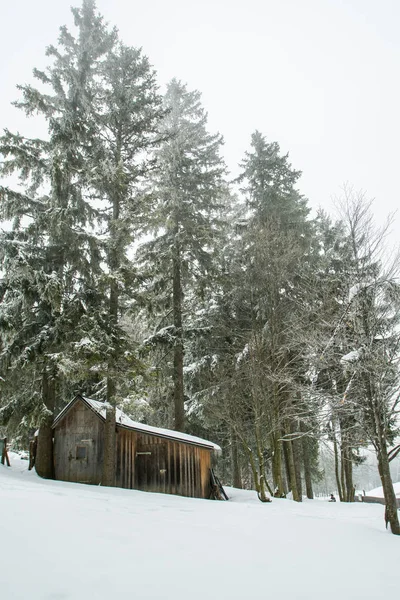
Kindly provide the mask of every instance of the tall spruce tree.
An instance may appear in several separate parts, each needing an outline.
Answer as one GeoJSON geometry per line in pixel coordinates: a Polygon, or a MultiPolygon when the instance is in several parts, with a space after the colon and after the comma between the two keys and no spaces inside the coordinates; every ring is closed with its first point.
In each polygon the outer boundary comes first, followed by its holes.
{"type": "Polygon", "coordinates": [[[141,50],[118,43],[108,54],[101,71],[101,82],[102,90],[95,114],[97,133],[96,146],[90,163],[91,183],[97,197],[102,203],[105,225],[105,249],[108,272],[103,278],[102,287],[107,298],[109,350],[106,359],[106,395],[108,403],[106,425],[105,457],[102,481],[104,485],[113,485],[115,474],[115,409],[121,390],[122,373],[136,368],[137,360],[129,346],[129,339],[120,324],[121,311],[131,295],[134,278],[134,267],[127,255],[127,249],[134,241],[139,225],[145,219],[148,208],[143,191],[143,183],[154,163],[153,151],[161,141],[160,124],[165,112],[155,79],[155,73],[141,50]]]}
{"type": "Polygon", "coordinates": [[[184,350],[185,344],[185,302],[191,297],[189,291],[200,294],[205,282],[212,272],[216,239],[218,235],[221,208],[226,192],[224,177],[225,167],[220,154],[222,140],[220,134],[210,134],[207,130],[207,116],[201,104],[199,91],[187,91],[187,87],[177,80],[171,80],[165,96],[165,108],[169,111],[163,123],[163,132],[168,138],[157,153],[158,167],[152,181],[155,206],[147,229],[154,238],[141,247],[140,255],[147,265],[149,278],[153,283],[153,288],[163,294],[153,295],[152,302],[158,304],[158,315],[170,313],[173,318],[166,318],[163,323],[171,323],[169,330],[156,331],[152,341],[165,339],[164,331],[172,344],[173,365],[174,427],[182,432],[185,428],[184,350]]]}
{"type": "Polygon", "coordinates": [[[193,382],[198,391],[192,397],[191,412],[197,414],[202,423],[213,422],[220,432],[222,445],[231,452],[231,476],[236,485],[241,483],[241,470],[245,480],[251,478],[261,500],[267,501],[267,491],[281,495],[288,491],[284,473],[290,469],[294,485],[299,486],[300,457],[305,456],[302,464],[308,480],[308,494],[312,495],[310,482],[311,470],[315,468],[315,444],[310,438],[310,422],[315,407],[298,394],[305,387],[302,381],[307,364],[299,358],[302,352],[305,323],[301,301],[306,292],[305,280],[310,268],[310,248],[313,238],[312,226],[307,220],[307,206],[295,187],[300,174],[292,169],[286,156],[281,156],[278,144],[270,144],[257,132],[252,138],[252,149],[246,155],[240,180],[243,184],[244,206],[235,208],[228,237],[218,254],[219,276],[209,295],[207,311],[199,311],[198,319],[202,326],[202,335],[196,337],[197,348],[191,344],[193,382]],[[288,423],[291,429],[288,433],[284,428],[288,423]],[[298,433],[293,436],[294,424],[298,433]],[[268,482],[271,473],[273,482],[268,482]]]}
{"type": "Polygon", "coordinates": [[[278,143],[268,143],[262,134],[255,132],[251,140],[251,151],[247,153],[242,163],[242,172],[238,179],[250,213],[242,237],[242,258],[244,262],[240,296],[247,306],[247,339],[242,351],[240,366],[242,382],[248,379],[243,398],[247,396],[243,409],[253,418],[253,441],[254,455],[251,459],[260,490],[260,499],[265,499],[265,479],[266,455],[271,456],[274,492],[281,496],[285,491],[283,468],[285,463],[288,483],[295,500],[301,500],[298,453],[293,449],[299,428],[299,414],[307,414],[302,396],[302,381],[306,368],[302,360],[303,302],[312,236],[312,224],[306,219],[309,211],[305,201],[296,188],[300,173],[292,168],[286,155],[281,155],[278,143]]]}
{"type": "Polygon", "coordinates": [[[15,104],[29,115],[43,115],[48,127],[48,138],[41,140],[30,140],[6,130],[0,141],[0,149],[4,158],[0,172],[4,177],[17,172],[20,177],[19,189],[1,186],[1,218],[12,221],[11,230],[2,234],[0,248],[4,271],[1,294],[2,370],[7,382],[17,377],[20,369],[32,368],[32,381],[29,391],[22,394],[15,391],[5,412],[36,413],[34,424],[40,423],[36,468],[43,477],[52,477],[52,437],[51,428],[60,374],[65,367],[67,350],[75,339],[77,325],[93,294],[95,276],[100,270],[100,253],[96,238],[91,232],[97,215],[87,197],[87,164],[94,142],[95,133],[91,114],[100,62],[115,42],[115,32],[109,31],[96,11],[94,1],[84,0],[82,9],[72,9],[77,33],[75,37],[65,27],[61,28],[57,46],[50,46],[46,53],[53,61],[46,71],[35,70],[34,74],[41,87],[21,86],[22,100],[15,104]]]}

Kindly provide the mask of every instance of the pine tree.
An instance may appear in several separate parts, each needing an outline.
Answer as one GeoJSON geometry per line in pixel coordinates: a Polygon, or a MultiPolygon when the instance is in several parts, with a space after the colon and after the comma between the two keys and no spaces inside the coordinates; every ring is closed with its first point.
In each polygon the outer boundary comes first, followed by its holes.
{"type": "Polygon", "coordinates": [[[121,374],[138,366],[137,359],[129,346],[129,339],[120,324],[121,311],[131,294],[134,277],[134,267],[127,255],[127,249],[134,239],[147,208],[142,191],[143,181],[153,164],[153,151],[160,141],[160,123],[165,113],[152,69],[147,58],[137,49],[118,43],[103,63],[101,85],[103,89],[95,117],[97,132],[96,148],[90,164],[91,184],[104,207],[106,240],[105,247],[108,273],[102,284],[108,303],[108,323],[109,349],[107,353],[106,394],[108,403],[103,481],[104,485],[113,485],[115,466],[115,409],[121,389],[117,382],[124,378],[121,374]]]}
{"type": "MultiPolygon", "coordinates": [[[[149,268],[149,277],[155,290],[159,290],[158,295],[159,310],[171,311],[172,319],[168,320],[171,325],[167,332],[173,344],[174,428],[181,431],[185,429],[184,351],[185,343],[185,307],[192,293],[200,294],[213,269],[215,241],[218,235],[221,208],[226,192],[224,180],[225,167],[220,155],[222,140],[220,134],[213,135],[207,132],[207,116],[201,105],[199,91],[190,92],[180,81],[173,80],[168,86],[164,104],[169,113],[164,120],[163,131],[167,139],[157,154],[158,166],[152,181],[154,196],[156,200],[154,212],[150,215],[149,230],[154,238],[142,247],[140,254],[149,268]]],[[[152,340],[160,340],[163,336],[156,332],[152,340]]],[[[157,302],[157,297],[153,297],[153,301],[157,302]]]]}
{"type": "MultiPolygon", "coordinates": [[[[207,309],[198,315],[204,334],[196,338],[197,348],[191,345],[197,391],[192,397],[190,410],[205,424],[213,423],[220,433],[220,442],[226,450],[231,452],[232,476],[236,484],[241,482],[240,470],[248,481],[248,465],[253,482],[261,500],[267,501],[267,491],[281,495],[287,490],[282,466],[291,462],[293,479],[298,483],[300,462],[283,450],[296,444],[296,451],[300,456],[298,440],[292,440],[292,431],[288,432],[287,441],[281,444],[286,432],[282,429],[289,421],[291,428],[300,411],[307,426],[298,436],[310,436],[309,416],[315,408],[304,410],[305,400],[299,401],[298,392],[303,386],[300,375],[306,368],[305,361],[299,362],[299,356],[303,348],[304,326],[298,306],[305,292],[303,279],[310,268],[309,254],[312,237],[311,224],[306,221],[307,210],[305,202],[294,187],[299,175],[291,167],[286,157],[281,157],[278,144],[268,144],[260,133],[252,137],[252,151],[246,154],[240,181],[244,183],[245,206],[235,208],[225,242],[218,254],[219,276],[208,298],[207,309]],[[268,470],[275,484],[268,483],[268,470]]],[[[315,472],[315,444],[311,444],[313,449],[308,452],[309,470],[315,472]]]]}
{"type": "Polygon", "coordinates": [[[6,130],[0,141],[0,150],[4,158],[1,168],[1,175],[20,174],[20,187],[14,190],[4,186],[0,187],[1,203],[1,218],[12,221],[12,229],[2,235],[0,250],[4,271],[1,296],[2,370],[10,384],[21,368],[33,371],[30,391],[21,395],[16,391],[11,399],[12,411],[34,415],[34,423],[40,423],[36,466],[38,473],[45,477],[52,477],[52,438],[51,425],[57,401],[57,390],[61,373],[68,367],[68,350],[76,339],[78,325],[94,294],[94,280],[100,269],[100,252],[96,237],[92,232],[97,215],[88,199],[87,173],[85,167],[93,145],[94,128],[91,113],[95,90],[95,77],[103,57],[115,42],[115,32],[108,31],[91,0],[85,0],[81,9],[72,9],[78,34],[74,37],[64,26],[60,30],[58,45],[48,47],[47,54],[53,61],[46,71],[34,70],[34,75],[46,91],[30,86],[20,86],[23,99],[15,104],[29,116],[37,113],[44,117],[48,126],[48,139],[30,140],[6,130]]]}
{"type": "Polygon", "coordinates": [[[241,368],[241,382],[246,381],[243,411],[253,423],[253,440],[246,448],[253,446],[251,459],[254,466],[254,477],[258,479],[261,499],[265,498],[265,480],[266,458],[269,452],[275,491],[279,496],[284,493],[283,463],[286,465],[287,477],[294,499],[301,500],[298,453],[294,451],[298,428],[299,414],[307,414],[301,392],[306,367],[302,359],[304,324],[302,309],[306,286],[313,224],[307,220],[308,210],[305,200],[295,188],[301,174],[290,166],[287,155],[281,156],[278,143],[270,143],[257,131],[251,138],[251,149],[242,163],[242,172],[239,179],[250,215],[244,228],[241,254],[243,263],[239,294],[246,307],[242,312],[248,320],[241,325],[248,333],[242,351],[241,368]]]}

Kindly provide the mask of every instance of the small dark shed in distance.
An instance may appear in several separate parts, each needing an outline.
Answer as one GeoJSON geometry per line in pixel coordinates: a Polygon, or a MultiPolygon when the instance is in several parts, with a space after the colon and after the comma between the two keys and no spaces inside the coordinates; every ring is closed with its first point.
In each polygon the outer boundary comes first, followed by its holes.
{"type": "MultiPolygon", "coordinates": [[[[218,446],[206,440],[175,431],[153,427],[133,421],[121,411],[117,409],[116,462],[116,479],[115,483],[117,487],[175,494],[192,497],[210,498],[210,473],[213,452],[221,450],[218,446]]],[[[55,479],[60,480],[92,484],[99,484],[101,480],[104,451],[104,428],[106,408],[103,403],[78,395],[62,410],[53,423],[54,435],[54,453],[55,479]]]]}

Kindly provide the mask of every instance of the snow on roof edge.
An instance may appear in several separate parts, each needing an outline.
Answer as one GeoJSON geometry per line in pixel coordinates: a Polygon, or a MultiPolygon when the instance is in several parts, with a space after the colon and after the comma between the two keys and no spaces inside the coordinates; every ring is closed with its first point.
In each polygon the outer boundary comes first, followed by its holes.
{"type": "MultiPolygon", "coordinates": [[[[116,423],[121,426],[130,429],[143,432],[150,435],[154,435],[183,442],[204,446],[210,448],[219,453],[221,452],[221,447],[210,441],[191,435],[167,429],[155,427],[134,421],[119,409],[117,407],[116,412],[116,423]]],[[[53,427],[58,423],[73,402],[78,398],[82,399],[89,407],[101,417],[105,420],[107,403],[94,400],[78,394],[71,402],[67,404],[54,421],[53,427]]]]}

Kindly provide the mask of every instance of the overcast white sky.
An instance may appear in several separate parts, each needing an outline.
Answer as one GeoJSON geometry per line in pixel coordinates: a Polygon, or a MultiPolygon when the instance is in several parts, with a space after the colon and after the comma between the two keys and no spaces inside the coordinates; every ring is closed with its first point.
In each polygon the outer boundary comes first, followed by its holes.
{"type": "MultiPolygon", "coordinates": [[[[257,128],[272,141],[279,141],[282,151],[289,151],[293,166],[303,171],[300,187],[313,207],[322,206],[329,210],[332,196],[339,193],[342,184],[348,180],[376,199],[377,216],[397,208],[400,196],[399,174],[400,106],[400,0],[132,0],[97,0],[98,8],[110,23],[117,26],[125,43],[142,47],[157,70],[161,86],[175,76],[202,92],[204,104],[209,113],[210,128],[221,132],[225,139],[225,155],[230,171],[235,172],[244,152],[248,147],[251,133],[257,128]]],[[[32,68],[45,66],[44,48],[57,39],[59,25],[71,24],[70,5],[79,5],[80,0],[0,0],[0,126],[26,133],[39,133],[39,123],[31,120],[26,126],[22,115],[9,103],[18,97],[14,85],[30,81],[32,68]]],[[[400,236],[400,215],[397,220],[396,231],[400,236]]]]}

